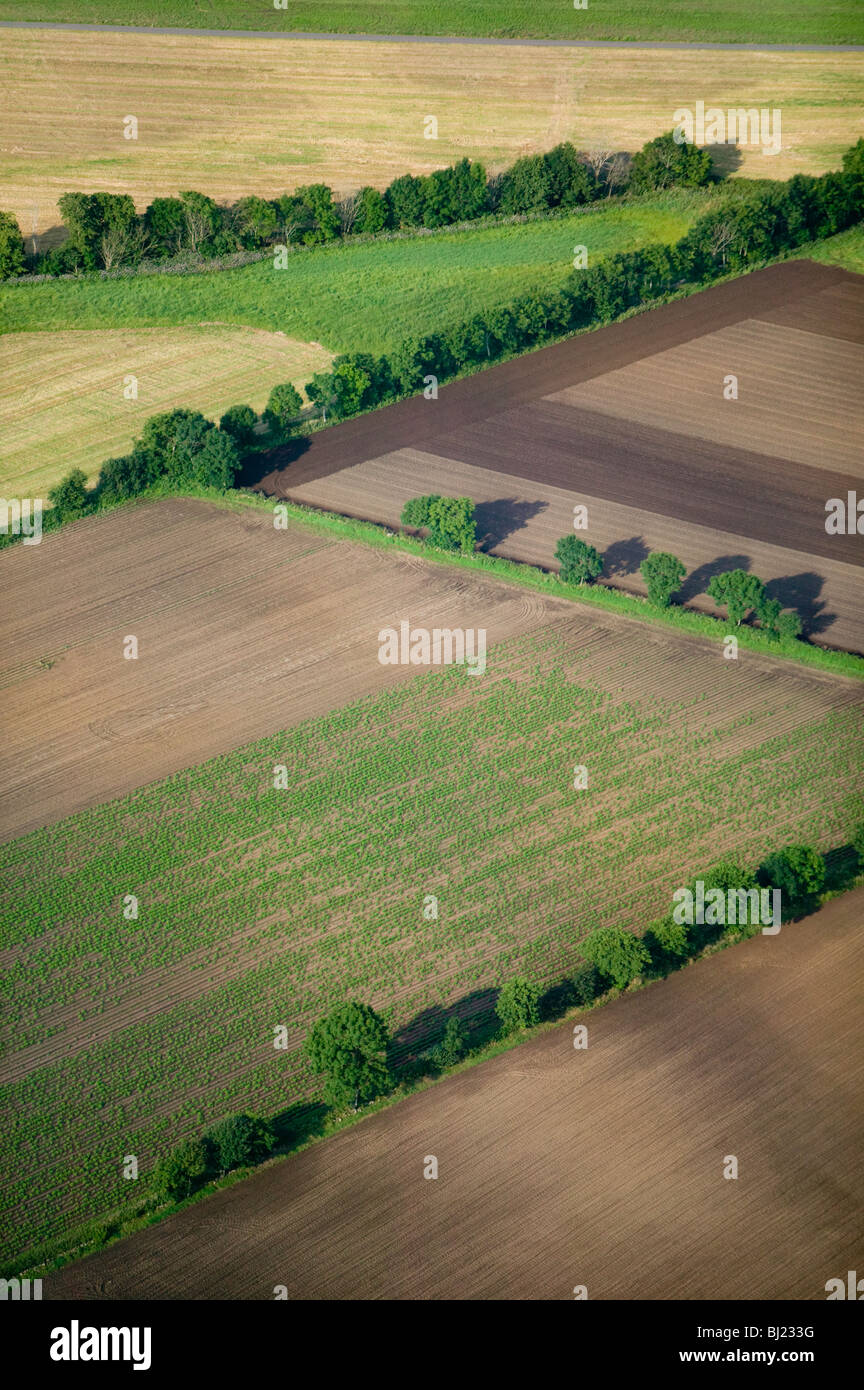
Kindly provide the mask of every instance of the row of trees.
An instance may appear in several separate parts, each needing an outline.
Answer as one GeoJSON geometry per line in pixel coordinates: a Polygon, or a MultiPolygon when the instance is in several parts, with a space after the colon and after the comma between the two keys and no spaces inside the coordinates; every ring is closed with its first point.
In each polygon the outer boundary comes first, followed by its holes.
{"type": "Polygon", "coordinates": [[[17,223],[10,214],[0,214],[0,278],[20,274],[28,267],[39,273],[57,274],[169,259],[185,252],[212,257],[279,244],[317,245],[351,235],[415,228],[438,228],[492,214],[513,215],[576,207],[628,188],[640,193],[676,185],[699,186],[715,178],[710,154],[689,145],[678,145],[670,132],[648,143],[633,159],[609,150],[580,152],[568,141],[543,154],[524,156],[506,171],[488,178],[484,164],[466,159],[426,175],[401,175],[382,192],[368,185],[339,200],[325,183],[306,185],[271,200],[250,194],[231,204],[220,204],[207,195],[190,189],[174,197],[158,197],[138,216],[131,195],[75,192],[61,196],[58,209],[70,236],[64,246],[28,260],[17,223]]]}
{"type": "MultiPolygon", "coordinates": [[[[793,611],[783,609],[780,601],[768,596],[765,583],[754,574],[739,568],[714,574],[709,580],[706,591],[719,607],[725,607],[729,621],[739,627],[751,612],[758,620],[763,629],[778,637],[794,638],[800,636],[802,629],[801,619],[793,611]]],[[[686,574],[686,567],[677,557],[665,552],[652,552],[641,562],[640,570],[647,587],[649,601],[659,607],[669,607],[686,574]]],[[[565,583],[581,585],[595,581],[602,572],[604,560],[597,549],[574,535],[569,535],[557,541],[555,554],[560,566],[560,576],[565,583]]]]}
{"type": "MultiPolygon", "coordinates": [[[[587,1006],[611,988],[624,989],[645,973],[665,974],[723,936],[759,932],[760,926],[676,923],[671,911],[639,936],[620,926],[595,927],[580,943],[581,961],[563,982],[546,991],[535,981],[521,975],[504,982],[497,996],[496,1011],[501,1036],[510,1036],[570,1008],[587,1006]]],[[[396,1072],[388,1060],[393,1041],[384,1020],[371,1006],[355,1001],[341,1002],[311,1028],[304,1047],[313,1071],[323,1077],[324,1100],[336,1109],[359,1108],[387,1092],[402,1079],[452,1067],[465,1056],[469,1040],[465,1024],[455,1014],[449,1018],[438,1041],[413,1067],[396,1072]]],[[[237,1168],[260,1163],[275,1147],[275,1132],[268,1122],[243,1114],[225,1119],[198,1138],[188,1138],[157,1163],[153,1177],[154,1192],[159,1200],[181,1201],[204,1182],[237,1168]]],[[[782,891],[783,915],[787,920],[815,909],[826,882],[826,859],[813,847],[798,843],[767,857],[756,873],[728,858],[697,877],[707,897],[712,889],[748,891],[758,886],[782,891]]],[[[859,867],[864,869],[864,822],[851,836],[859,867]]]]}

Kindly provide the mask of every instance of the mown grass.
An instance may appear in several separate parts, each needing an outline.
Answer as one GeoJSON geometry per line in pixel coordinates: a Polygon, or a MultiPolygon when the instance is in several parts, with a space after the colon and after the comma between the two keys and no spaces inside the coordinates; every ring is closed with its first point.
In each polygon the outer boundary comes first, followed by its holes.
{"type": "Polygon", "coordinates": [[[240,269],[189,275],[154,274],[110,279],[94,277],[0,286],[0,327],[2,331],[152,327],[219,322],[283,331],[291,337],[320,343],[332,351],[386,352],[405,338],[435,332],[480,311],[565,280],[572,268],[574,245],[586,245],[590,262],[653,242],[675,243],[719,193],[679,190],[671,194],[594,206],[581,213],[526,222],[302,250],[289,256],[286,268],[277,270],[270,259],[240,269]]]}
{"type": "Polygon", "coordinates": [[[623,0],[613,5],[591,4],[581,11],[556,0],[509,0],[505,5],[488,0],[340,0],[292,0],[287,10],[236,0],[78,0],[2,0],[0,19],[90,22],[94,23],[333,33],[412,34],[505,37],[515,36],[590,39],[738,42],[833,43],[861,42],[864,35],[861,7],[853,0],[770,0],[755,7],[750,0],[623,0]]]}
{"type": "Polygon", "coordinates": [[[824,849],[844,842],[864,811],[860,790],[864,737],[858,701],[828,705],[822,692],[805,694],[794,667],[732,702],[718,688],[714,655],[677,653],[673,680],[666,643],[618,633],[603,650],[550,628],[493,648],[486,676],[477,680],[458,668],[436,671],[75,816],[3,848],[2,947],[10,953],[3,983],[7,1054],[55,1039],[59,1056],[7,1087],[9,1119],[2,1132],[2,1250],[7,1255],[70,1230],[84,1218],[136,1204],[136,1193],[121,1177],[120,1157],[135,1152],[145,1176],[163,1149],[225,1114],[245,1108],[271,1114],[318,1102],[319,1087],[298,1050],[274,1051],[273,1028],[284,1022],[297,1049],[310,1023],[340,998],[358,996],[377,1003],[402,1039],[395,1056],[431,1041],[443,1010],[460,1000],[466,1013],[482,1019],[497,984],[521,971],[548,985],[573,971],[581,935],[599,920],[642,926],[666,909],[674,885],[723,855],[736,852],[752,863],[787,839],[811,840],[824,849]],[[590,748],[591,794],[572,791],[572,765],[590,748]],[[85,1036],[115,1004],[123,1013],[105,1039],[85,1036]],[[124,919],[122,903],[130,891],[140,900],[137,921],[124,919]],[[439,900],[439,918],[426,921],[422,906],[430,892],[439,900]],[[154,1010],[137,1022],[128,1021],[148,993],[154,1010]],[[278,764],[290,769],[288,788],[272,785],[278,764]],[[65,1045],[70,1031],[83,1026],[82,1050],[65,1045]],[[184,1000],[176,986],[185,977],[200,991],[184,1000]],[[644,693],[665,680],[666,697],[644,693]]]}

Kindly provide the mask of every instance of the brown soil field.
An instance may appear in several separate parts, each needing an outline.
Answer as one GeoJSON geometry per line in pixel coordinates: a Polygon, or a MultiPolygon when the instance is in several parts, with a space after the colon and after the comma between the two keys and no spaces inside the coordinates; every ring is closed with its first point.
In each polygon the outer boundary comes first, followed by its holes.
{"type": "Polygon", "coordinates": [[[590,1300],[823,1300],[826,1281],[854,1267],[864,1234],[858,1183],[864,1131],[864,955],[860,946],[864,893],[859,889],[772,937],[758,936],[586,1015],[588,1047],[574,1050],[571,1022],[445,1081],[165,1221],[45,1279],[48,1299],[273,1299],[275,1285],[285,1285],[290,1299],[568,1300],[583,1285],[590,1300]],[[738,1158],[737,1180],[722,1176],[729,1154],[738,1158]],[[430,1154],[438,1159],[438,1180],[423,1177],[430,1154]]]}
{"type": "Polygon", "coordinates": [[[291,489],[291,499],[351,516],[368,516],[397,527],[404,504],[421,490],[448,496],[468,496],[475,502],[480,544],[488,552],[555,571],[555,545],[573,527],[573,506],[577,501],[588,510],[588,530],[578,532],[604,555],[604,578],[616,587],[641,595],[647,592],[638,567],[649,550],[670,551],[684,563],[689,574],[679,595],[682,601],[711,614],[720,612],[702,590],[713,572],[739,567],[753,570],[767,583],[769,595],[800,613],[807,638],[846,650],[864,651],[864,568],[832,559],[819,558],[761,541],[744,540],[738,535],[562,487],[552,487],[420,450],[404,449],[291,489]]]}
{"type": "Polygon", "coordinates": [[[540,625],[555,611],[534,595],[482,582],[408,555],[388,555],[365,546],[330,540],[297,526],[276,531],[270,516],[249,511],[239,515],[196,500],[169,500],[84,520],[31,546],[17,545],[0,556],[4,601],[0,627],[0,708],[5,737],[0,762],[0,838],[7,840],[264,735],[416,674],[415,669],[379,665],[377,631],[404,619],[430,626],[486,627],[490,643],[540,625]],[[138,636],[139,659],[123,659],[125,636],[138,636]]]}
{"type": "Polygon", "coordinates": [[[69,190],[131,192],[141,208],[154,197],[194,188],[223,200],[254,192],[267,197],[322,179],[342,194],[368,183],[381,187],[404,172],[424,173],[465,156],[484,159],[492,170],[569,138],[580,147],[632,151],[673,125],[673,114],[681,105],[766,106],[782,109],[782,149],[766,156],[758,146],[716,147],[722,168],[751,177],[787,178],[795,172],[820,173],[839,166],[841,153],[851,143],[849,110],[862,102],[864,56],[854,52],[771,52],[690,50],[517,48],[493,45],[399,44],[291,40],[290,44],[236,37],[4,30],[0,38],[0,81],[6,98],[0,120],[0,206],[16,213],[24,236],[38,235],[45,246],[58,238],[57,198],[69,190]],[[124,139],[124,117],[138,117],[138,139],[124,139]],[[423,138],[427,115],[438,118],[437,139],[423,138]]]}
{"type": "MultiPolygon", "coordinates": [[[[798,260],[778,265],[502,364],[442,388],[438,400],[412,399],[314,435],[301,456],[273,455],[279,467],[259,481],[262,490],[336,509],[353,491],[354,513],[393,523],[396,501],[374,491],[397,454],[404,466],[398,495],[428,492],[427,476],[465,464],[473,481],[479,468],[496,475],[484,490],[483,502],[516,498],[499,551],[520,558],[514,538],[529,507],[542,508],[549,487],[577,502],[589,497],[661,520],[660,531],[684,529],[685,560],[704,573],[730,553],[757,551],[768,567],[765,577],[781,580],[806,575],[801,611],[805,622],[816,617],[809,599],[832,592],[830,607],[842,622],[809,629],[819,640],[864,651],[864,627],[856,566],[864,565],[860,537],[825,533],[825,502],[854,488],[862,473],[854,442],[864,426],[858,338],[864,335],[864,279],[848,273],[798,260]],[[739,401],[722,400],[723,376],[739,374],[739,401]],[[804,329],[794,327],[799,308],[804,329]]],[[[623,534],[602,539],[623,544],[646,529],[622,514],[623,534]]]]}

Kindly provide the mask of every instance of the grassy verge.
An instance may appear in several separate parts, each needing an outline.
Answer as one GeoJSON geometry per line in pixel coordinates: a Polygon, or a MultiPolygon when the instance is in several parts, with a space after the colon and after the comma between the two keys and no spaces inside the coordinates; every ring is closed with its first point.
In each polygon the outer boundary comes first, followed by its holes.
{"type": "Polygon", "coordinates": [[[794,6],[779,0],[769,0],[755,9],[749,0],[625,0],[612,6],[598,5],[575,11],[554,0],[509,0],[504,6],[489,0],[433,0],[429,4],[414,0],[294,0],[286,11],[244,0],[102,0],[2,0],[0,15],[3,20],[50,21],[305,32],[508,37],[549,37],[562,39],[695,42],[854,43],[864,39],[861,10],[854,0],[799,0],[794,6]]]}

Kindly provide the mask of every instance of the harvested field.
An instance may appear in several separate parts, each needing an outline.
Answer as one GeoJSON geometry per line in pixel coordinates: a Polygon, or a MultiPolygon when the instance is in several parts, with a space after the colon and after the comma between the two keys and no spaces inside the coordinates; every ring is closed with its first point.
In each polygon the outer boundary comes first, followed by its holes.
{"type": "MultiPolygon", "coordinates": [[[[864,565],[860,536],[825,533],[825,502],[855,488],[862,475],[855,441],[864,431],[864,395],[859,384],[864,331],[864,279],[835,268],[800,261],[774,266],[591,333],[584,334],[445,386],[436,402],[415,398],[318,434],[293,463],[262,478],[261,490],[336,509],[353,493],[353,512],[392,522],[397,503],[382,487],[384,471],[392,472],[399,497],[430,491],[429,477],[466,466],[465,479],[473,483],[479,469],[495,475],[480,491],[478,500],[515,503],[499,552],[518,557],[519,520],[546,510],[550,487],[561,505],[599,499],[623,510],[624,533],[613,537],[603,525],[597,539],[623,544],[644,534],[636,514],[647,514],[656,535],[681,528],[687,562],[704,572],[732,550],[766,560],[766,579],[800,579],[798,608],[805,622],[816,617],[811,600],[824,601],[829,588],[842,627],[810,627],[819,640],[864,651],[860,578],[852,569],[864,565]],[[739,374],[739,401],[722,400],[723,376],[739,374]],[[790,390],[785,374],[803,353],[790,390]]],[[[548,534],[541,555],[550,563],[548,534]]]]}
{"type": "Polygon", "coordinates": [[[412,669],[379,665],[377,631],[410,615],[412,622],[443,626],[485,626],[493,642],[549,621],[539,599],[530,594],[466,580],[463,575],[406,555],[396,556],[322,537],[299,527],[276,531],[269,513],[232,513],[202,502],[171,500],[89,519],[44,538],[39,546],[16,546],[0,555],[4,600],[0,631],[0,702],[5,737],[0,762],[0,838],[9,839],[264,735],[410,677],[412,669]],[[139,659],[123,659],[123,642],[130,633],[139,639],[139,659]]]}
{"type": "Polygon", "coordinates": [[[310,1024],[340,998],[360,997],[380,1008],[396,1033],[396,1059],[436,1041],[448,1009],[485,1023],[501,980],[521,971],[547,986],[578,965],[578,940],[600,920],[640,927],[667,909],[673,889],[726,854],[755,864],[781,843],[806,840],[825,850],[844,844],[864,812],[860,788],[864,754],[861,686],[749,652],[729,663],[715,644],[452,571],[290,531],[266,536],[263,520],[168,502],[77,526],[35,547],[40,588],[13,583],[3,712],[7,834],[91,802],[103,802],[3,849],[2,957],[8,1001],[0,1072],[12,1117],[0,1136],[0,1249],[8,1254],[131,1200],[115,1156],[138,1153],[144,1174],[175,1140],[237,1110],[310,1113],[321,1090],[300,1050],[310,1024]],[[490,644],[485,674],[378,665],[377,629],[406,617],[415,624],[487,626],[490,644]],[[186,772],[180,768],[263,728],[268,736],[186,772]],[[139,662],[121,662],[122,635],[139,634],[139,662]],[[115,578],[122,547],[122,595],[105,599],[106,571],[115,578]],[[590,767],[590,792],[572,789],[573,766],[590,767]],[[140,790],[105,805],[113,780],[140,790]],[[273,1027],[288,1027],[288,1050],[273,1051],[273,1027]],[[423,917],[426,894],[440,901],[438,920],[423,917]],[[140,904],[133,923],[121,911],[129,892],[140,904]],[[274,786],[275,768],[287,768],[286,786],[274,786]]]}
{"type": "Polygon", "coordinates": [[[555,571],[555,545],[572,527],[575,502],[588,508],[588,531],[581,534],[604,555],[604,579],[618,588],[641,595],[647,592],[638,567],[650,550],[662,550],[676,555],[689,571],[679,599],[711,615],[720,612],[703,590],[713,572],[738,567],[750,569],[767,583],[768,594],[800,613],[807,638],[844,650],[864,652],[864,568],[781,547],[743,538],[721,528],[702,525],[562,487],[553,487],[495,471],[491,465],[480,467],[420,450],[404,449],[290,489],[291,499],[356,517],[369,516],[394,527],[399,524],[403,505],[420,491],[471,498],[476,504],[478,538],[485,551],[555,571]]]}
{"type": "Polygon", "coordinates": [[[380,187],[404,172],[424,173],[465,156],[485,160],[492,170],[568,138],[581,147],[632,151],[672,126],[675,109],[705,99],[707,106],[781,108],[782,149],[768,157],[756,146],[716,147],[725,166],[750,177],[787,178],[795,172],[820,173],[835,167],[850,141],[849,111],[862,105],[864,56],[857,52],[774,52],[769,57],[754,51],[654,51],[626,45],[619,49],[571,49],[338,42],[147,34],[4,30],[0,35],[0,79],[6,98],[0,124],[0,146],[4,154],[0,206],[16,213],[23,233],[51,245],[59,236],[58,198],[67,190],[130,192],[139,206],[190,187],[224,200],[254,192],[267,198],[322,179],[343,193],[368,183],[380,187]],[[424,118],[430,113],[438,118],[438,139],[424,139],[424,118]],[[125,115],[139,118],[138,139],[123,138],[125,115]]]}
{"type": "Polygon", "coordinates": [[[291,380],[301,392],[315,371],[327,369],[332,355],[317,343],[299,342],[280,333],[213,325],[194,328],[16,333],[0,336],[0,484],[4,496],[42,496],[73,468],[81,468],[93,483],[104,460],[127,454],[148,416],[183,406],[218,420],[230,404],[250,404],[260,413],[274,384],[291,380]],[[134,376],[138,399],[125,398],[134,376]]]}
{"type": "Polygon", "coordinates": [[[275,1284],[285,1284],[290,1299],[572,1299],[574,1286],[585,1285],[590,1299],[823,1300],[827,1279],[844,1275],[863,1239],[857,1181],[864,1135],[864,956],[861,945],[864,893],[858,890],[771,938],[758,936],[588,1016],[589,1047],[576,1052],[569,1024],[463,1073],[100,1254],[63,1269],[45,1282],[48,1299],[272,1299],[275,1284]],[[740,1159],[737,1182],[721,1176],[728,1153],[740,1159]],[[438,1157],[438,1181],[422,1178],[427,1154],[438,1157]]]}

